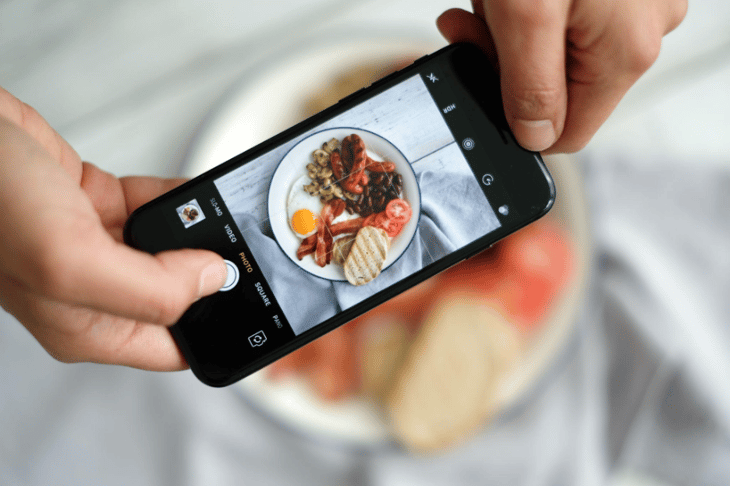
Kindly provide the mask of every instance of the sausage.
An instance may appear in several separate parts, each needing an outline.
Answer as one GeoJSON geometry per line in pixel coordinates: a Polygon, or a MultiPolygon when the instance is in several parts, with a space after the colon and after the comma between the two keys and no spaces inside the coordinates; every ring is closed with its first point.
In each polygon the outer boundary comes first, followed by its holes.
{"type": "Polygon", "coordinates": [[[367,156],[367,169],[372,172],[379,173],[391,173],[395,171],[396,167],[394,163],[386,160],[382,162],[375,161],[371,158],[367,156]]]}
{"type": "Polygon", "coordinates": [[[335,180],[338,181],[342,180],[345,174],[345,171],[340,151],[336,149],[331,153],[330,158],[333,174],[335,176],[335,180]]]}

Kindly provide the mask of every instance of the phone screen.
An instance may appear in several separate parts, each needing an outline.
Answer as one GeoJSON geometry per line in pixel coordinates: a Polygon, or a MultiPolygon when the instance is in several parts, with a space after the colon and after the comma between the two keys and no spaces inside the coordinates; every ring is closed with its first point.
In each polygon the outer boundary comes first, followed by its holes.
{"type": "Polygon", "coordinates": [[[228,280],[220,292],[194,305],[181,320],[195,325],[176,326],[183,349],[198,357],[209,355],[206,376],[227,376],[243,362],[252,363],[301,336],[347,315],[349,310],[373,296],[384,296],[405,280],[496,231],[520,214],[500,180],[500,151],[510,151],[503,129],[471,100],[467,88],[453,80],[447,64],[427,62],[404,78],[233,169],[213,176],[165,201],[166,225],[176,241],[184,241],[186,246],[212,249],[224,257],[229,268],[228,280]]]}

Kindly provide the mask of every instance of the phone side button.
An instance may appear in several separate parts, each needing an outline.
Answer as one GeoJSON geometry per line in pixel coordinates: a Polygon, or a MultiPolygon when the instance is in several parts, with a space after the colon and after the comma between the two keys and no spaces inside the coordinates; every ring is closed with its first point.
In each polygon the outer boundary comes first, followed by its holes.
{"type": "Polygon", "coordinates": [[[228,260],[224,260],[226,264],[227,268],[227,276],[225,284],[221,287],[220,291],[228,291],[235,287],[239,280],[240,276],[239,270],[234,263],[228,260]]]}

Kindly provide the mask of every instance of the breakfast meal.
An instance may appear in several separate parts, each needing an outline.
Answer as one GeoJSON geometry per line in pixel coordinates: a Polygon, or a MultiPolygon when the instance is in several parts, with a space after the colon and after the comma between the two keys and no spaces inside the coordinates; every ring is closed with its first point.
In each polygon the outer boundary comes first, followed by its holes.
{"type": "Polygon", "coordinates": [[[412,216],[412,209],[403,196],[403,178],[393,162],[369,154],[364,140],[354,133],[339,140],[333,137],[312,153],[312,161],[306,164],[307,175],[296,180],[289,194],[287,202],[287,214],[292,231],[301,240],[295,255],[299,261],[311,254],[317,266],[324,267],[333,262],[342,267],[344,277],[354,286],[364,285],[376,278],[384,267],[391,241],[399,235],[412,216]]]}

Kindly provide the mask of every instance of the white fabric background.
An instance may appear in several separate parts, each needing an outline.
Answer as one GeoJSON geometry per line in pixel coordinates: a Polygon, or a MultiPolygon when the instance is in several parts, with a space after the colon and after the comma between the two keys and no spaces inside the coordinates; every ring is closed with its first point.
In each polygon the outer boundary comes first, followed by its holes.
{"type": "MultiPolygon", "coordinates": [[[[0,485],[228,484],[511,484],[730,484],[730,309],[727,297],[730,293],[730,88],[730,4],[721,0],[694,0],[684,25],[666,38],[659,61],[629,95],[583,154],[597,246],[595,279],[576,336],[555,369],[522,404],[469,444],[434,460],[414,458],[392,449],[355,453],[308,441],[276,426],[245,406],[233,391],[204,388],[190,373],[160,374],[90,364],[64,365],[53,361],[15,320],[0,313],[0,485]]],[[[232,83],[256,69],[258,64],[310,37],[326,35],[325,26],[369,25],[376,31],[437,36],[432,20],[448,6],[468,6],[465,1],[374,0],[354,3],[340,0],[247,1],[22,1],[0,2],[0,85],[39,110],[85,158],[117,174],[176,174],[188,141],[206,113],[232,83]]]]}

